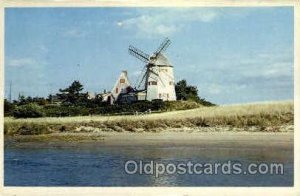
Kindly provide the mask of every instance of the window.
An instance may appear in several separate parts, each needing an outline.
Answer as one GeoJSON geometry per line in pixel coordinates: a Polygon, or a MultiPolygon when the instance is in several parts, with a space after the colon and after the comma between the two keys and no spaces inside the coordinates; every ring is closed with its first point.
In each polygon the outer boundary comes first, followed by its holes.
{"type": "Polygon", "coordinates": [[[148,82],[148,85],[157,85],[157,82],[155,81],[152,81],[148,82]]]}
{"type": "Polygon", "coordinates": [[[170,80],[169,85],[173,85],[173,82],[171,81],[170,80]]]}
{"type": "Polygon", "coordinates": [[[161,98],[161,93],[159,93],[159,98],[161,98]]]}
{"type": "Polygon", "coordinates": [[[118,93],[118,88],[116,88],[116,93],[118,93]]]}
{"type": "Polygon", "coordinates": [[[125,83],[125,79],[120,79],[120,83],[125,83]]]}

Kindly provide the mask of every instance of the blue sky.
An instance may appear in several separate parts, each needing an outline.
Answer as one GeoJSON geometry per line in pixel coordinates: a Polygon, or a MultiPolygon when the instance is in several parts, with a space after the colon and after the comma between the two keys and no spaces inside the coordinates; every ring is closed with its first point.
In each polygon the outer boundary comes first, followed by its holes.
{"type": "Polygon", "coordinates": [[[128,46],[131,44],[149,54],[154,51],[165,37],[169,37],[172,42],[166,53],[174,68],[176,80],[185,79],[191,84],[198,87],[200,96],[218,104],[244,103],[262,101],[293,99],[293,41],[293,7],[279,7],[257,8],[252,8],[5,8],[5,96],[8,97],[10,80],[12,82],[12,95],[15,100],[20,92],[27,96],[46,96],[50,93],[56,93],[58,89],[66,87],[74,80],[79,80],[84,86],[86,91],[97,92],[111,89],[122,70],[127,70],[132,84],[134,85],[143,67],[143,63],[128,54],[128,46]]]}

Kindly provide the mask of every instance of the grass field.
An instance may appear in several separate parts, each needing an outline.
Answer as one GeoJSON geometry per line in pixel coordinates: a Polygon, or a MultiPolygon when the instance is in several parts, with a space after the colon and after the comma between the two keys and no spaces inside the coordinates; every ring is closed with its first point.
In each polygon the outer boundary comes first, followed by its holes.
{"type": "Polygon", "coordinates": [[[286,125],[293,125],[294,121],[294,106],[292,101],[286,101],[284,102],[276,102],[236,105],[219,106],[209,107],[203,107],[195,109],[142,115],[110,116],[96,116],[74,117],[52,118],[21,119],[7,118],[4,119],[4,133],[7,135],[33,135],[60,132],[88,132],[111,131],[121,132],[125,131],[136,132],[155,132],[170,129],[178,129],[189,128],[198,129],[210,127],[222,127],[239,128],[239,130],[250,130],[250,128],[256,128],[251,130],[260,131],[271,131],[276,132],[281,131],[279,127],[286,125]]]}

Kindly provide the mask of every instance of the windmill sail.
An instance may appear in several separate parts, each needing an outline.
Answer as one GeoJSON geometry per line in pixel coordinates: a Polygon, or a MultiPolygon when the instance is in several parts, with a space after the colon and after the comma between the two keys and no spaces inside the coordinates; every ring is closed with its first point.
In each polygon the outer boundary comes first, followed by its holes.
{"type": "Polygon", "coordinates": [[[142,61],[146,63],[149,61],[150,56],[142,51],[130,45],[129,48],[129,53],[142,61]]]}
{"type": "Polygon", "coordinates": [[[171,43],[171,42],[167,37],[161,44],[158,49],[157,49],[155,53],[156,55],[156,56],[162,52],[166,50],[171,43]]]}

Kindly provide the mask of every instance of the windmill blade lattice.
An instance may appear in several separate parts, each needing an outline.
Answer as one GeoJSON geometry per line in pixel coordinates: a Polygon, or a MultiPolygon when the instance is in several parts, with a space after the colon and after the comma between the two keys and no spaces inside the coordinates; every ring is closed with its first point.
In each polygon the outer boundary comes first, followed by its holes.
{"type": "Polygon", "coordinates": [[[171,42],[167,37],[161,44],[158,49],[157,49],[155,53],[156,55],[156,56],[160,53],[166,50],[171,43],[171,42]]]}
{"type": "Polygon", "coordinates": [[[130,54],[134,56],[142,61],[146,63],[148,63],[150,56],[142,51],[138,49],[131,45],[130,45],[128,50],[130,54]]]}
{"type": "MultiPolygon", "coordinates": [[[[146,66],[145,66],[142,72],[140,73],[144,73],[141,79],[142,80],[139,80],[136,82],[140,81],[139,82],[137,86],[138,90],[140,88],[143,83],[144,79],[145,80],[148,73],[146,66]],[[147,70],[144,72],[145,68],[147,70]]],[[[146,86],[143,87],[146,88],[146,86]]]]}

